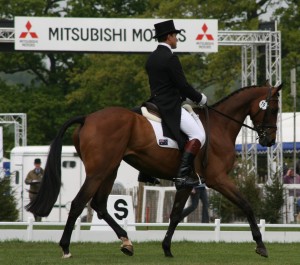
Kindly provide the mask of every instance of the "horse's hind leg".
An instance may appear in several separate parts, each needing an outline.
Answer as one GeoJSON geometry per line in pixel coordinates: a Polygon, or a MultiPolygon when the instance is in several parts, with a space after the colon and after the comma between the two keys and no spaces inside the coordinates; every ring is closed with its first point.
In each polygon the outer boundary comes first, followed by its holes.
{"type": "Polygon", "coordinates": [[[93,195],[96,191],[98,186],[97,183],[96,183],[92,181],[88,181],[89,178],[87,177],[83,185],[80,190],[71,204],[71,208],[69,214],[64,230],[62,237],[59,243],[63,251],[63,258],[67,258],[71,257],[71,254],[69,250],[70,241],[73,229],[74,229],[75,222],[82,212],[84,208],[93,195]]]}
{"type": "Polygon", "coordinates": [[[181,220],[181,215],[186,202],[190,194],[191,190],[191,188],[187,188],[189,189],[183,189],[176,192],[175,198],[172,210],[170,217],[170,223],[166,234],[164,239],[162,243],[162,247],[164,251],[164,253],[166,257],[173,257],[173,256],[171,252],[171,241],[175,230],[177,226],[181,220]]]}
{"type": "Polygon", "coordinates": [[[93,199],[91,203],[91,207],[95,210],[99,219],[102,219],[107,222],[107,223],[114,231],[119,239],[122,241],[121,250],[124,254],[131,256],[133,255],[133,247],[131,242],[128,238],[127,233],[111,216],[108,212],[107,209],[107,200],[111,189],[109,189],[109,191],[107,186],[105,186],[105,189],[99,189],[93,198],[93,199]]]}
{"type": "Polygon", "coordinates": [[[257,245],[256,248],[256,253],[264,257],[268,257],[268,253],[266,248],[262,240],[262,236],[258,226],[256,220],[253,210],[249,203],[242,195],[234,184],[229,180],[225,181],[226,177],[224,175],[223,180],[223,181],[218,183],[218,185],[213,187],[214,189],[218,191],[242,210],[245,214],[249,223],[251,230],[253,238],[257,245]]]}

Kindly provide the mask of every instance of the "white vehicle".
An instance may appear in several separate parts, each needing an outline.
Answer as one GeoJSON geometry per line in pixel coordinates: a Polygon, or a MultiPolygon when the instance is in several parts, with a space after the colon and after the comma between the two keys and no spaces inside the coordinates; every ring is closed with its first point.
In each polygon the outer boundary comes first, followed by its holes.
{"type": "MultiPolygon", "coordinates": [[[[85,179],[85,170],[83,164],[76,151],[74,146],[63,146],[61,160],[62,184],[58,198],[49,216],[42,219],[44,221],[66,221],[68,216],[72,200],[74,199],[85,179]]],[[[25,179],[29,171],[34,168],[34,158],[40,158],[42,162],[41,167],[45,169],[49,147],[50,146],[20,146],[12,149],[10,159],[11,183],[17,203],[17,207],[19,211],[19,221],[27,221],[28,217],[33,215],[24,208],[29,202],[29,196],[28,192],[29,186],[25,184],[25,179]]],[[[138,186],[137,177],[139,172],[124,162],[122,162],[119,169],[117,178],[115,182],[126,188],[131,188],[138,186]]],[[[86,216],[86,208],[80,217],[86,216]]]]}

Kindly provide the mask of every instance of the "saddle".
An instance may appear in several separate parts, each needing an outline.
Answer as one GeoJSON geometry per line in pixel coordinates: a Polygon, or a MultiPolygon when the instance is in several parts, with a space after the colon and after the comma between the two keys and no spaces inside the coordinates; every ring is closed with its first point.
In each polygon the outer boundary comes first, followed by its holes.
{"type": "MultiPolygon", "coordinates": [[[[162,123],[162,119],[158,108],[154,103],[150,102],[146,102],[142,103],[142,105],[138,107],[135,107],[135,108],[131,110],[141,115],[148,119],[153,126],[155,125],[151,123],[151,122],[158,123],[162,123]]],[[[173,139],[169,139],[174,142],[177,147],[173,147],[173,148],[177,148],[182,151],[186,142],[188,139],[187,135],[185,135],[181,130],[180,138],[179,142],[177,142],[173,139]]],[[[186,104],[181,107],[185,108],[195,119],[197,117],[192,108],[189,104],[186,104]]],[[[159,145],[162,147],[171,147],[167,145],[169,144],[162,144],[162,142],[165,143],[165,139],[163,142],[160,138],[159,140],[158,137],[157,132],[155,128],[153,128],[156,134],[158,141],[159,145]]],[[[163,138],[168,138],[170,137],[166,137],[164,133],[162,133],[163,138]]]]}
{"type": "Polygon", "coordinates": [[[141,112],[143,116],[149,119],[157,122],[161,122],[162,119],[161,118],[160,112],[158,108],[154,103],[148,102],[144,102],[141,107],[141,112]]]}
{"type": "MultiPolygon", "coordinates": [[[[141,107],[141,112],[143,116],[149,119],[154,121],[161,122],[161,117],[160,112],[158,108],[154,103],[150,102],[144,102],[141,107]]],[[[184,104],[182,107],[186,109],[189,113],[194,113],[193,109],[192,108],[189,104],[184,104]]]]}

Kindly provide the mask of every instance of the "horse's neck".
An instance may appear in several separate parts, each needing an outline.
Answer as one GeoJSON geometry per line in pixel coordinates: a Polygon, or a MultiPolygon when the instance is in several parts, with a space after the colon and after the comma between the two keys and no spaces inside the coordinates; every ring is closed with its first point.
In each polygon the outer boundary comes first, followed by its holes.
{"type": "Polygon", "coordinates": [[[214,107],[219,113],[212,112],[217,120],[218,125],[223,128],[231,129],[227,131],[230,132],[232,136],[233,140],[235,140],[250,110],[250,103],[254,98],[255,94],[253,89],[248,89],[241,91],[238,93],[234,94],[214,107]],[[223,117],[220,113],[224,113],[223,117]]]}
{"type": "Polygon", "coordinates": [[[222,104],[221,104],[215,108],[218,111],[225,114],[226,115],[237,121],[242,122],[245,120],[249,112],[249,103],[250,102],[241,100],[237,97],[232,97],[222,104]]]}
{"type": "Polygon", "coordinates": [[[256,87],[249,87],[243,89],[236,93],[234,93],[226,99],[217,104],[215,108],[219,111],[224,113],[233,118],[242,122],[244,121],[250,110],[250,106],[252,101],[256,98],[257,98],[258,93],[263,92],[262,88],[256,87]]]}

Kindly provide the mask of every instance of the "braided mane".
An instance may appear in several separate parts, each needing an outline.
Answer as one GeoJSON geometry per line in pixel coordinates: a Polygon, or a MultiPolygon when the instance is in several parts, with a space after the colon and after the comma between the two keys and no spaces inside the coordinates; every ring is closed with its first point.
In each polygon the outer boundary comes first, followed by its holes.
{"type": "Polygon", "coordinates": [[[244,87],[234,91],[228,95],[217,102],[211,105],[211,107],[215,107],[219,105],[231,97],[247,89],[257,88],[259,86],[255,85],[254,86],[250,86],[244,87]]]}

